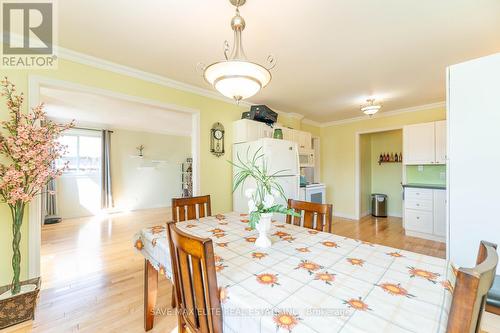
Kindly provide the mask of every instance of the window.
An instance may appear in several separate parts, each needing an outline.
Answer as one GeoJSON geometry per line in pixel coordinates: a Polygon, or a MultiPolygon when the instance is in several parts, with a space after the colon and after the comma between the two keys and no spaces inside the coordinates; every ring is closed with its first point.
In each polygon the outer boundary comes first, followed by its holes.
{"type": "Polygon", "coordinates": [[[59,140],[62,144],[66,146],[66,154],[55,163],[58,168],[63,167],[66,162],[69,162],[65,173],[70,174],[82,174],[95,173],[99,172],[101,165],[101,137],[99,132],[88,133],[92,131],[71,131],[61,137],[59,140]]]}

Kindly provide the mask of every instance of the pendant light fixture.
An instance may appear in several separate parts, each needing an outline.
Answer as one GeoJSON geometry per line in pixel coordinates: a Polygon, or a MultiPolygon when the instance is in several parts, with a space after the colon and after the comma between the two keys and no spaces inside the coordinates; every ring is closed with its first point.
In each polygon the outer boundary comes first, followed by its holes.
{"type": "Polygon", "coordinates": [[[205,80],[224,96],[234,99],[237,103],[256,94],[270,82],[271,78],[270,70],[275,66],[275,58],[271,55],[266,59],[270,67],[265,67],[256,63],[248,61],[243,48],[242,39],[242,33],[245,28],[245,20],[240,15],[239,8],[245,4],[246,0],[230,0],[231,4],[236,7],[236,13],[231,22],[231,26],[234,33],[234,40],[231,52],[229,52],[230,47],[227,41],[224,42],[224,52],[225,60],[217,62],[205,67],[202,67],[205,80]]]}
{"type": "Polygon", "coordinates": [[[375,99],[367,99],[367,105],[363,106],[361,106],[361,111],[365,114],[369,116],[371,116],[378,112],[381,108],[382,106],[379,104],[375,104],[375,99]]]}

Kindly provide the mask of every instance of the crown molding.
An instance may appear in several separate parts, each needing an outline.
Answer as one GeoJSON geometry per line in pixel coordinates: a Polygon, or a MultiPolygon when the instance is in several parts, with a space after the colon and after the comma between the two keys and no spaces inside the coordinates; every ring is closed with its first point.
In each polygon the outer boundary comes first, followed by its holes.
{"type": "MultiPolygon", "coordinates": [[[[58,46],[57,51],[59,57],[74,62],[134,78],[182,91],[229,103],[235,103],[232,99],[227,98],[217,92],[171,79],[167,77],[134,68],[68,49],[58,46]]],[[[446,102],[437,102],[439,103],[428,104],[378,113],[371,118],[362,116],[327,122],[319,122],[307,118],[303,115],[298,113],[275,110],[278,114],[284,114],[289,117],[297,119],[306,124],[323,128],[337,125],[378,118],[383,118],[405,113],[420,111],[433,108],[444,107],[446,102]]],[[[250,108],[254,103],[243,101],[238,105],[250,108]]]]}
{"type": "MultiPolygon", "coordinates": [[[[53,44],[56,56],[63,59],[77,63],[119,74],[127,76],[179,90],[226,102],[227,103],[234,103],[234,101],[212,90],[203,88],[171,79],[170,78],[155,74],[117,63],[76,51],[53,44]]],[[[22,36],[13,32],[11,35],[11,39],[18,42],[24,40],[22,36]]],[[[251,107],[252,103],[241,101],[239,105],[251,107]]],[[[2,44],[4,40],[4,34],[0,34],[2,44]]]]}
{"type": "Polygon", "coordinates": [[[307,119],[309,118],[305,118],[302,120],[302,124],[303,123],[314,126],[319,127],[323,127],[323,123],[318,122],[313,120],[307,119]]]}
{"type": "MultiPolygon", "coordinates": [[[[227,98],[217,92],[181,82],[159,75],[144,71],[131,67],[123,65],[99,58],[65,48],[61,47],[58,47],[58,56],[63,59],[82,64],[97,68],[119,74],[131,77],[179,90],[230,103],[235,103],[232,99],[227,98]]],[[[247,102],[240,102],[240,105],[247,106],[254,105],[247,102]]]]}
{"type": "MultiPolygon", "coordinates": [[[[58,46],[58,56],[63,59],[82,64],[97,68],[119,74],[124,75],[171,88],[178,90],[187,92],[222,101],[228,103],[234,103],[234,101],[213,90],[203,88],[171,79],[167,77],[140,70],[135,68],[119,64],[113,62],[58,46]]],[[[289,117],[304,121],[305,120],[305,116],[299,113],[289,112],[273,109],[275,111],[279,114],[285,115],[289,117]]],[[[250,108],[252,106],[257,104],[246,101],[241,101],[238,105],[250,108]]]]}
{"type": "Polygon", "coordinates": [[[373,119],[383,118],[395,116],[402,114],[421,111],[444,107],[445,107],[447,102],[443,101],[439,102],[411,107],[398,109],[390,111],[382,112],[378,113],[371,117],[367,116],[361,116],[339,120],[322,123],[317,122],[308,120],[302,122],[305,122],[317,126],[324,128],[339,125],[351,123],[361,121],[365,121],[373,119]]]}
{"type": "Polygon", "coordinates": [[[287,113],[288,116],[292,118],[294,118],[300,120],[304,120],[305,118],[305,116],[301,114],[292,112],[293,113],[287,113]]]}

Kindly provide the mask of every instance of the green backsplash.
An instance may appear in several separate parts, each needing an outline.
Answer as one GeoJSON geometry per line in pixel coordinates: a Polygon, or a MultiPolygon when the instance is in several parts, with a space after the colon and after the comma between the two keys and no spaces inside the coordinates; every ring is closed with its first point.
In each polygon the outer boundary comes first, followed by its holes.
{"type": "Polygon", "coordinates": [[[446,173],[446,165],[423,165],[423,171],[419,171],[417,165],[410,165],[406,167],[406,175],[407,183],[429,184],[433,184],[446,185],[446,177],[441,177],[441,173],[446,173]]]}

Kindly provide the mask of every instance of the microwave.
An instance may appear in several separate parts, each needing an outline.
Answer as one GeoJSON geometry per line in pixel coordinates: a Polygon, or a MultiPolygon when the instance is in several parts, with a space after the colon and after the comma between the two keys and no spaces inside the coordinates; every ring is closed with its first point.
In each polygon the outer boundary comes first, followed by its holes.
{"type": "Polygon", "coordinates": [[[315,165],[315,161],[314,150],[303,150],[299,151],[299,161],[300,167],[314,167],[315,165]]]}

